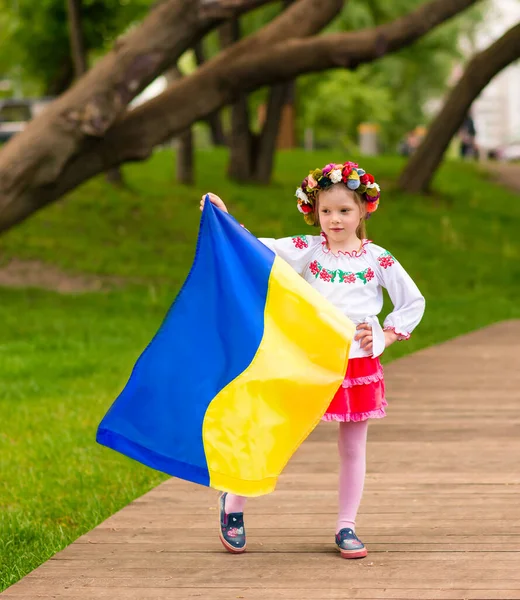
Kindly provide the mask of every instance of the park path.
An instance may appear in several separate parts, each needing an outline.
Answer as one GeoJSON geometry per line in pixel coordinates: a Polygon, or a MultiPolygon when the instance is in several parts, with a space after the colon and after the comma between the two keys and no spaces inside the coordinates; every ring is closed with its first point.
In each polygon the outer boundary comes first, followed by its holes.
{"type": "Polygon", "coordinates": [[[520,193],[520,163],[512,163],[496,161],[491,162],[490,161],[483,163],[484,169],[490,173],[495,180],[513,191],[520,193]]]}
{"type": "Polygon", "coordinates": [[[370,549],[366,560],[342,560],[333,548],[336,505],[336,424],[323,422],[297,452],[272,495],[251,501],[247,508],[248,552],[240,556],[227,555],[217,539],[216,491],[172,479],[130,504],[0,595],[1,600],[69,599],[74,600],[156,600],[200,598],[215,600],[320,600],[369,599],[520,600],[520,320],[500,323],[393,362],[386,370],[389,393],[389,417],[371,425],[367,484],[357,531],[370,549]]]}

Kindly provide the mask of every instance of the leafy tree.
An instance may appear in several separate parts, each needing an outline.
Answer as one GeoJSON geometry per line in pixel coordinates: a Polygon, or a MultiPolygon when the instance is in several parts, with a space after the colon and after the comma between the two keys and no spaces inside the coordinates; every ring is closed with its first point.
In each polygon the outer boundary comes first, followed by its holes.
{"type": "MultiPolygon", "coordinates": [[[[66,2],[61,0],[0,0],[0,26],[4,34],[3,42],[0,48],[0,73],[18,81],[22,90],[29,94],[58,95],[70,85],[74,76],[74,71],[71,57],[66,2]]],[[[95,52],[105,51],[118,35],[133,23],[141,19],[152,4],[152,0],[83,0],[82,20],[86,50],[92,58],[95,52]]]]}
{"type": "MultiPolygon", "coordinates": [[[[349,152],[357,145],[357,126],[364,121],[369,121],[380,125],[380,139],[384,148],[392,151],[404,134],[429,120],[427,109],[429,102],[442,96],[449,86],[449,77],[455,63],[463,58],[458,44],[461,37],[471,35],[482,18],[482,5],[478,5],[420,39],[414,45],[360,67],[354,72],[332,71],[301,77],[298,81],[298,133],[303,138],[305,128],[313,128],[315,143],[320,146],[339,145],[349,152]]],[[[346,31],[374,27],[412,10],[421,4],[420,0],[400,0],[393,2],[382,0],[350,0],[338,18],[328,27],[327,31],[346,31]]]]}

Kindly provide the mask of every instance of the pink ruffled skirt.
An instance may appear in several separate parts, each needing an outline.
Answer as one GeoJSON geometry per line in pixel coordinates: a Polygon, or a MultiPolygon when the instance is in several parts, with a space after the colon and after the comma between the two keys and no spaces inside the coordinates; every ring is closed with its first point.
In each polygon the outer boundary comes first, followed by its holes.
{"type": "Polygon", "coordinates": [[[381,418],[386,416],[385,409],[387,405],[385,397],[385,388],[383,370],[382,366],[378,358],[362,357],[364,358],[354,358],[349,360],[345,379],[335,395],[322,419],[328,421],[362,421],[372,418],[381,418]]]}

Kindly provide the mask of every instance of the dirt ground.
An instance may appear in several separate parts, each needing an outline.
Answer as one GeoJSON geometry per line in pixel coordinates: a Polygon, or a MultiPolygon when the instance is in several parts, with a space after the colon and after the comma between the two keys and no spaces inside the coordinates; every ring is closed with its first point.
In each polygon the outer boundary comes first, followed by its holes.
{"type": "Polygon", "coordinates": [[[5,265],[0,267],[0,287],[33,287],[69,294],[104,291],[124,284],[124,280],[120,278],[104,276],[97,276],[81,274],[72,274],[64,272],[55,266],[37,261],[27,261],[14,259],[5,265]]]}
{"type": "Polygon", "coordinates": [[[520,163],[487,162],[483,164],[484,168],[496,177],[497,181],[507,187],[519,193],[520,193],[520,163]]]}

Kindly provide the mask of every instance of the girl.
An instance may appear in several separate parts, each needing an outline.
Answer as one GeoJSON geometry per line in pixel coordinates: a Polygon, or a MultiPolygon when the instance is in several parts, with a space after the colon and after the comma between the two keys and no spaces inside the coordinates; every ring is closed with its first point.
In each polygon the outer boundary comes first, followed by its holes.
{"type": "MultiPolygon", "coordinates": [[[[380,189],[373,176],[361,169],[356,163],[347,162],[343,164],[330,164],[310,172],[296,191],[297,206],[307,224],[321,227],[321,234],[316,236],[302,235],[288,238],[260,240],[288,263],[305,279],[357,325],[357,333],[351,346],[347,370],[343,384],[335,395],[323,419],[339,422],[339,447],[340,463],[339,486],[339,510],[335,541],[343,558],[361,558],[367,556],[367,550],[355,533],[355,522],[363,491],[366,467],[366,444],[369,419],[384,417],[386,404],[383,372],[379,359],[384,349],[396,341],[408,339],[423,316],[425,301],[415,283],[392,255],[366,238],[365,221],[379,206],[380,189]],[[377,317],[383,306],[382,287],[387,289],[395,309],[385,320],[382,329],[377,317]]],[[[220,539],[227,550],[233,553],[245,552],[246,540],[243,514],[246,498],[224,492],[220,497],[220,539]]],[[[224,202],[217,195],[209,194],[210,202],[227,212],[224,202]]],[[[204,204],[204,196],[201,201],[201,211],[204,204]]]]}

